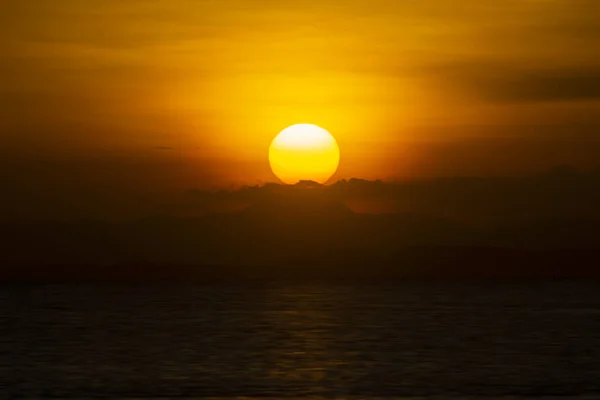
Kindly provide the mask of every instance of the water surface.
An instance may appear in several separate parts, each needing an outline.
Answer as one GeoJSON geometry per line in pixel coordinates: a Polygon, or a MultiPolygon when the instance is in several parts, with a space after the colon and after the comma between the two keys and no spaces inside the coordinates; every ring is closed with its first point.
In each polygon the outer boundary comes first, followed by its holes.
{"type": "Polygon", "coordinates": [[[170,397],[334,398],[365,399],[438,396],[443,398],[596,396],[600,391],[600,286],[595,282],[497,283],[416,283],[371,284],[281,283],[242,285],[7,285],[0,287],[0,388],[7,396],[83,398],[93,396],[121,398],[170,397]]]}

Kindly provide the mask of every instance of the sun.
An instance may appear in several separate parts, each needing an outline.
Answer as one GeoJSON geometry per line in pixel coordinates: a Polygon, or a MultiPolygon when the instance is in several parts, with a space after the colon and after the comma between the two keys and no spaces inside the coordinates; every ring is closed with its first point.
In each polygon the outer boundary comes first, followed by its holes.
{"type": "Polygon", "coordinates": [[[269,160],[273,173],[283,182],[287,184],[294,184],[303,180],[309,180],[324,184],[337,170],[340,158],[340,153],[338,145],[334,137],[326,130],[316,125],[310,124],[296,124],[286,128],[273,139],[269,151],[269,160]]]}

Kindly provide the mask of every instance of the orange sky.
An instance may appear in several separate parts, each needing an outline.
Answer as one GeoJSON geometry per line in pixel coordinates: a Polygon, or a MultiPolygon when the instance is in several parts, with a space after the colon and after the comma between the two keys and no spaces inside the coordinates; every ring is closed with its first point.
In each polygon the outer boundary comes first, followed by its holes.
{"type": "Polygon", "coordinates": [[[43,171],[79,168],[81,176],[71,179],[117,185],[143,181],[154,190],[255,183],[275,180],[266,161],[269,143],[280,130],[293,123],[315,123],[329,130],[337,139],[343,156],[335,178],[410,179],[426,176],[525,174],[563,164],[587,167],[597,164],[600,147],[600,33],[598,22],[600,3],[595,0],[467,0],[463,1],[339,0],[136,0],[108,2],[104,0],[30,0],[4,5],[1,19],[3,82],[0,91],[4,116],[1,122],[0,151],[5,162],[43,171]]]}

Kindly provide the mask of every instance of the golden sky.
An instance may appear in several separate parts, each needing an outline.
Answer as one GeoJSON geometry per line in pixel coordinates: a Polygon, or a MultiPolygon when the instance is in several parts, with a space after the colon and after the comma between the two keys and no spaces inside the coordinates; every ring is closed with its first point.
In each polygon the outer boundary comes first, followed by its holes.
{"type": "Polygon", "coordinates": [[[311,1],[289,0],[30,0],[5,3],[0,17],[2,80],[0,91],[2,109],[0,148],[4,162],[27,166],[27,170],[64,171],[77,165],[80,181],[125,185],[134,181],[156,189],[249,184],[275,180],[266,161],[269,143],[280,130],[294,123],[315,123],[327,129],[336,137],[341,149],[341,165],[334,178],[407,179],[429,176],[527,174],[565,163],[583,167],[597,166],[600,147],[600,3],[596,0],[319,0],[311,1]]]}

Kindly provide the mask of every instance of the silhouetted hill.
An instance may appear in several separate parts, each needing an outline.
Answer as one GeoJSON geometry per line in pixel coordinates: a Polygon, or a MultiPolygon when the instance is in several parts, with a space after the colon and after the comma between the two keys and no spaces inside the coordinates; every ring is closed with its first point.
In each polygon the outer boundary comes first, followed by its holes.
{"type": "Polygon", "coordinates": [[[293,195],[276,194],[250,205],[241,212],[242,215],[248,218],[268,220],[273,219],[288,221],[293,221],[297,219],[312,220],[318,222],[323,220],[351,218],[353,213],[347,205],[323,197],[309,189],[293,195]]]}
{"type": "Polygon", "coordinates": [[[0,232],[4,246],[0,255],[1,277],[13,279],[40,276],[108,277],[133,279],[139,272],[139,279],[197,279],[203,276],[216,278],[261,276],[265,277],[292,276],[385,277],[550,276],[581,276],[600,275],[596,269],[600,247],[600,223],[593,220],[552,220],[500,226],[489,229],[471,227],[447,219],[415,214],[360,214],[352,212],[346,205],[322,196],[310,187],[297,193],[277,193],[260,200],[238,212],[218,213],[192,218],[155,217],[120,223],[111,223],[94,221],[15,223],[2,225],[0,232]]]}

